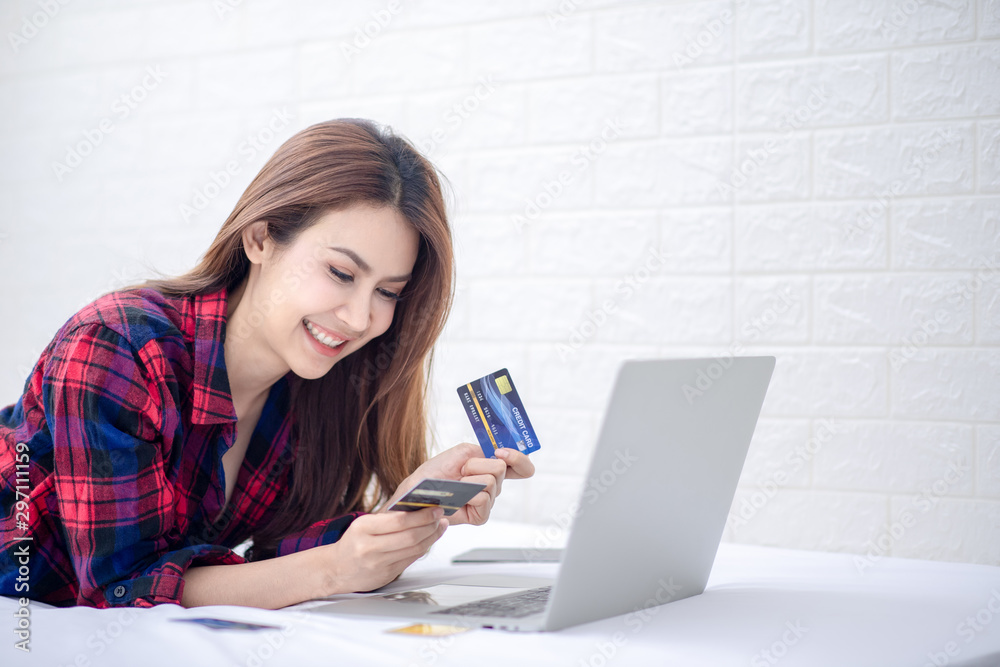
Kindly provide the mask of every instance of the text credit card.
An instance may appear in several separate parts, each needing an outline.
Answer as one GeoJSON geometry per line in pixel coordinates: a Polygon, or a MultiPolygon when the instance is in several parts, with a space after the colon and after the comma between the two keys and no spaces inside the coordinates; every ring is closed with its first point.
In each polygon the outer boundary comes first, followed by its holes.
{"type": "Polygon", "coordinates": [[[457,390],[473,428],[486,457],[495,457],[495,450],[501,447],[511,448],[529,454],[540,448],[535,432],[529,420],[520,397],[506,368],[460,386],[457,390]]]}

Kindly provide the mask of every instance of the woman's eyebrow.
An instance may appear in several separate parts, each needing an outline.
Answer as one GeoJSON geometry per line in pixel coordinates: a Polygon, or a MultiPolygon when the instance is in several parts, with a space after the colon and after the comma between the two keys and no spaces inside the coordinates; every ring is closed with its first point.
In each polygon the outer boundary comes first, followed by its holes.
{"type": "MultiPolygon", "coordinates": [[[[365,262],[357,253],[350,249],[339,247],[329,247],[329,249],[339,252],[349,257],[358,267],[361,272],[367,275],[372,272],[370,265],[365,262]]],[[[412,274],[405,274],[407,275],[395,276],[385,278],[389,282],[405,282],[411,279],[412,274]]]]}

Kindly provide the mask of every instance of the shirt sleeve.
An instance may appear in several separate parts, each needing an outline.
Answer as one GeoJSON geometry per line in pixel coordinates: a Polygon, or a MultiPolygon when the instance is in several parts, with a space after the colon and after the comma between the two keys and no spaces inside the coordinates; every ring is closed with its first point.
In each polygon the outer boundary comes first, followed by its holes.
{"type": "Polygon", "coordinates": [[[53,444],[55,493],[70,558],[79,586],[77,604],[97,607],[128,606],[148,607],[161,603],[181,603],[184,571],[190,566],[240,563],[245,560],[228,548],[216,545],[186,543],[176,528],[174,513],[175,490],[166,477],[164,457],[166,423],[178,411],[168,385],[173,375],[155,340],[135,351],[126,338],[106,326],[94,323],[75,328],[58,343],[45,370],[43,385],[45,409],[53,444]]]}
{"type": "Polygon", "coordinates": [[[354,519],[365,513],[362,512],[354,512],[332,519],[323,520],[315,523],[304,530],[284,537],[278,543],[275,556],[281,556],[311,548],[337,542],[354,519]]]}

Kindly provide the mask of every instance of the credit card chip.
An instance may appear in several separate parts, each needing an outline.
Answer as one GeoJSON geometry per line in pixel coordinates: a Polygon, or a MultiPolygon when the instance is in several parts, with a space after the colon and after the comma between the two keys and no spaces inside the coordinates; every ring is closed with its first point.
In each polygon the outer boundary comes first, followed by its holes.
{"type": "Polygon", "coordinates": [[[507,376],[505,375],[501,375],[496,378],[496,383],[501,394],[506,394],[512,391],[512,387],[507,376]]]}

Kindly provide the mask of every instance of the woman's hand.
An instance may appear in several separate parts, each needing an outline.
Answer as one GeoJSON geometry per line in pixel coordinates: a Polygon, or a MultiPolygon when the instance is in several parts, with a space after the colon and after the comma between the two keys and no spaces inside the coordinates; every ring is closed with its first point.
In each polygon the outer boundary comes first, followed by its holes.
{"type": "Polygon", "coordinates": [[[470,443],[462,443],[437,455],[420,466],[401,485],[386,507],[390,506],[424,478],[448,479],[483,484],[487,487],[478,494],[463,507],[447,519],[451,525],[466,523],[480,525],[486,522],[496,498],[499,494],[504,479],[521,479],[531,477],[534,473],[534,467],[527,455],[509,448],[498,448],[495,458],[484,458],[480,446],[470,443]]]}
{"type": "Polygon", "coordinates": [[[427,508],[412,512],[393,511],[362,515],[355,519],[336,543],[315,548],[325,552],[320,556],[323,569],[327,575],[324,595],[370,591],[385,585],[397,578],[408,566],[427,552],[436,540],[442,536],[449,523],[443,519],[443,510],[439,508],[427,508]]]}

